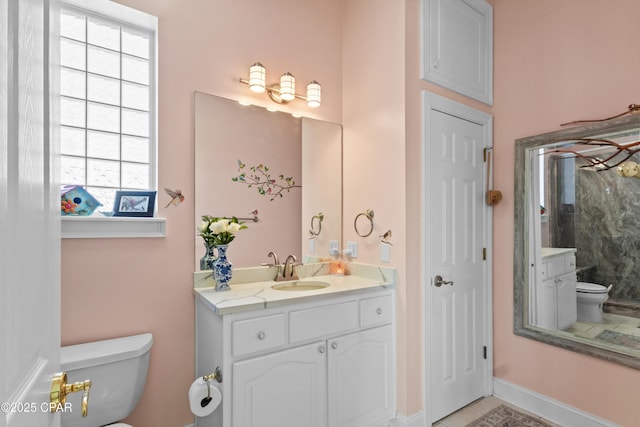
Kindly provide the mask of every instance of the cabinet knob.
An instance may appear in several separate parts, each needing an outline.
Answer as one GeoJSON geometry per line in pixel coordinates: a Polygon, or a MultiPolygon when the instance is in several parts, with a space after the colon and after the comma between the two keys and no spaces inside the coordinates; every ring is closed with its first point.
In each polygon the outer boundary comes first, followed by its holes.
{"type": "Polygon", "coordinates": [[[438,61],[434,61],[432,65],[433,65],[433,68],[438,68],[438,61]]]}
{"type": "Polygon", "coordinates": [[[377,312],[378,315],[381,315],[383,311],[382,308],[377,308],[376,312],[377,312]]]}
{"type": "Polygon", "coordinates": [[[338,346],[337,342],[333,342],[331,346],[333,350],[334,349],[337,349],[338,347],[338,346]]]}
{"type": "Polygon", "coordinates": [[[320,346],[318,349],[319,353],[325,353],[326,350],[324,346],[320,346]]]}
{"type": "Polygon", "coordinates": [[[259,331],[257,335],[257,338],[260,340],[264,340],[266,336],[266,335],[263,331],[259,331]]]}

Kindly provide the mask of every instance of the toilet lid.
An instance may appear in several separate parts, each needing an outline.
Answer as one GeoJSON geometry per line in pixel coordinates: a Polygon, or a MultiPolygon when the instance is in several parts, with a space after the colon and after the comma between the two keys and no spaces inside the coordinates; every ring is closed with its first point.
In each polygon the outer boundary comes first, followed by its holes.
{"type": "Polygon", "coordinates": [[[577,285],[577,292],[597,294],[605,293],[609,292],[608,291],[606,287],[601,285],[590,283],[582,282],[578,282],[577,285]]]}
{"type": "Polygon", "coordinates": [[[105,427],[132,427],[131,425],[123,423],[116,423],[114,424],[110,424],[107,426],[105,427]]]}

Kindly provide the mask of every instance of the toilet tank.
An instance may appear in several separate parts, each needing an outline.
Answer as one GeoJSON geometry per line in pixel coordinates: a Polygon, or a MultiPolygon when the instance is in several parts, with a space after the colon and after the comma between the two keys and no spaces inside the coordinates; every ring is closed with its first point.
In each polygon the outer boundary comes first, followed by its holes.
{"type": "Polygon", "coordinates": [[[61,352],[61,369],[67,373],[69,383],[90,379],[92,383],[89,395],[88,416],[83,418],[81,412],[81,392],[69,394],[66,399],[71,405],[71,411],[62,413],[61,423],[63,427],[74,427],[79,426],[96,427],[120,421],[128,416],[136,406],[143,392],[147,376],[150,352],[153,340],[149,333],[133,336],[62,347],[61,352]]]}

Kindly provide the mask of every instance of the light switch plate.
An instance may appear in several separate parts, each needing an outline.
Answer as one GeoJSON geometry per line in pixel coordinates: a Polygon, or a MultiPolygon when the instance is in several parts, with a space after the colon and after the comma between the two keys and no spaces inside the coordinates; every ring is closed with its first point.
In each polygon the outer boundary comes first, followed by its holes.
{"type": "Polygon", "coordinates": [[[339,249],[339,244],[338,240],[330,240],[329,245],[329,252],[338,251],[339,249]]]}
{"type": "Polygon", "coordinates": [[[347,244],[347,249],[350,253],[350,256],[353,258],[357,258],[358,256],[358,246],[357,242],[353,241],[348,241],[347,244]]]}
{"type": "Polygon", "coordinates": [[[387,263],[391,262],[390,261],[390,247],[391,245],[387,243],[381,243],[381,261],[387,263]]]}
{"type": "Polygon", "coordinates": [[[315,251],[315,239],[309,239],[309,251],[310,253],[314,253],[315,251]]]}

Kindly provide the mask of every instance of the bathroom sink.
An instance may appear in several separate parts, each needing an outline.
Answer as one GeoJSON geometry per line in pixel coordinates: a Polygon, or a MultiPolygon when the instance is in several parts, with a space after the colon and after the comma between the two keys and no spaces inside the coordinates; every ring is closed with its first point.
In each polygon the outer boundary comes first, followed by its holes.
{"type": "Polygon", "coordinates": [[[305,281],[300,281],[284,282],[276,284],[270,287],[275,290],[286,291],[306,291],[317,290],[325,288],[331,285],[327,282],[321,281],[317,281],[303,280],[305,281]]]}

